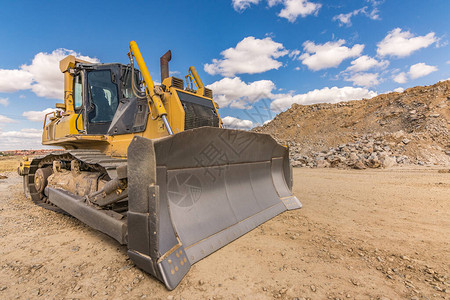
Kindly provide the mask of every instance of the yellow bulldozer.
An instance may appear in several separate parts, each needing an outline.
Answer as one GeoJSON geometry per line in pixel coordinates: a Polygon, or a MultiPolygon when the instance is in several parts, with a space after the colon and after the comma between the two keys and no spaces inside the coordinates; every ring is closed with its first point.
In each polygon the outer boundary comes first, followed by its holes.
{"type": "Polygon", "coordinates": [[[73,216],[91,227],[108,235],[128,247],[128,255],[135,264],[164,283],[169,290],[174,289],[189,270],[191,265],[284,211],[300,208],[302,203],[292,194],[292,175],[287,148],[279,144],[270,135],[222,128],[222,122],[211,90],[205,87],[194,67],[190,67],[185,80],[169,76],[170,50],[161,57],[161,84],[155,86],[136,43],[131,41],[129,47],[130,64],[108,63],[90,63],[69,55],[60,62],[60,68],[64,76],[64,103],[55,104],[58,110],[45,116],[42,140],[43,145],[62,146],[64,150],[21,162],[18,172],[23,178],[25,194],[39,206],[73,216]]]}

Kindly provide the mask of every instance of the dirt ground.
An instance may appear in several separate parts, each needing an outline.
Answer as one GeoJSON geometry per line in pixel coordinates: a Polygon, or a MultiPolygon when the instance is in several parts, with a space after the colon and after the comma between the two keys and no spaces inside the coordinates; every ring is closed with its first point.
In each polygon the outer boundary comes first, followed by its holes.
{"type": "Polygon", "coordinates": [[[161,283],[135,267],[126,255],[126,246],[121,246],[110,238],[89,228],[73,218],[48,211],[36,206],[22,195],[21,178],[13,172],[0,171],[8,179],[0,179],[0,299],[84,299],[93,297],[99,299],[273,299],[450,299],[450,174],[424,167],[419,169],[368,170],[363,171],[328,169],[294,169],[294,192],[304,205],[302,209],[283,213],[227,246],[194,265],[179,287],[169,292],[161,283]]]}

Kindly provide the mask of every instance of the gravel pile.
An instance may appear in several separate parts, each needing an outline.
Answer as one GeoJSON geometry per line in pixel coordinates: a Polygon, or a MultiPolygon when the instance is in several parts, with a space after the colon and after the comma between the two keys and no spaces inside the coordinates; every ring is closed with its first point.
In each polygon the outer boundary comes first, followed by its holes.
{"type": "MultiPolygon", "coordinates": [[[[401,131],[393,134],[389,133],[383,134],[370,134],[364,135],[353,142],[339,145],[320,152],[314,152],[310,155],[302,155],[300,149],[292,142],[290,149],[291,163],[294,167],[341,168],[363,169],[368,168],[388,168],[400,164],[414,164],[419,165],[432,164],[436,163],[436,157],[431,161],[425,161],[405,155],[407,145],[411,143],[411,139],[407,138],[405,133],[401,131]]],[[[446,162],[444,157],[441,162],[446,162]]],[[[450,151],[447,151],[449,156],[450,151]]]]}
{"type": "Polygon", "coordinates": [[[330,104],[324,103],[309,105],[293,104],[290,109],[279,114],[269,123],[253,129],[252,131],[271,134],[279,143],[289,146],[291,162],[294,167],[312,167],[325,168],[329,167],[362,169],[369,168],[380,168],[406,164],[423,165],[437,165],[450,166],[450,81],[444,81],[431,86],[409,88],[402,93],[394,92],[380,95],[374,98],[330,104]]]}

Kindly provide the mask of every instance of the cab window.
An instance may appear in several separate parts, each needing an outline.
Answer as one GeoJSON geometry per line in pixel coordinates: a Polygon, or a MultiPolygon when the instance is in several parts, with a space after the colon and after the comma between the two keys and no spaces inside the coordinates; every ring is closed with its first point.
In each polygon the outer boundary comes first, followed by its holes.
{"type": "Polygon", "coordinates": [[[77,110],[81,109],[82,105],[82,84],[81,75],[77,75],[74,77],[74,81],[73,96],[74,106],[75,110],[77,110]]]}
{"type": "MultiPolygon", "coordinates": [[[[136,97],[136,96],[133,91],[132,84],[131,71],[132,70],[129,69],[125,70],[125,74],[123,77],[123,85],[122,90],[123,98],[130,99],[136,97]]],[[[139,81],[140,83],[139,75],[138,71],[135,71],[134,83],[135,87],[139,90],[139,81]]]]}
{"type": "Polygon", "coordinates": [[[111,122],[118,106],[118,94],[117,85],[111,81],[111,70],[100,70],[96,71],[92,71],[88,73],[88,83],[91,103],[93,107],[93,111],[89,115],[89,122],[100,123],[111,122]]]}

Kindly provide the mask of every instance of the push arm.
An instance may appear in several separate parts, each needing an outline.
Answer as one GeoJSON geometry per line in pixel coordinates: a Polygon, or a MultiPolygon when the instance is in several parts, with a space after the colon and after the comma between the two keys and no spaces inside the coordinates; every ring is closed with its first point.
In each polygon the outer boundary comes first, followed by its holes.
{"type": "Polygon", "coordinates": [[[153,107],[156,111],[158,117],[161,117],[167,129],[170,136],[173,132],[167,119],[167,112],[164,106],[160,95],[161,93],[159,88],[155,86],[139,49],[135,41],[131,41],[129,45],[130,54],[136,58],[136,61],[142,74],[144,80],[145,90],[149,104],[153,103],[153,107]]]}

